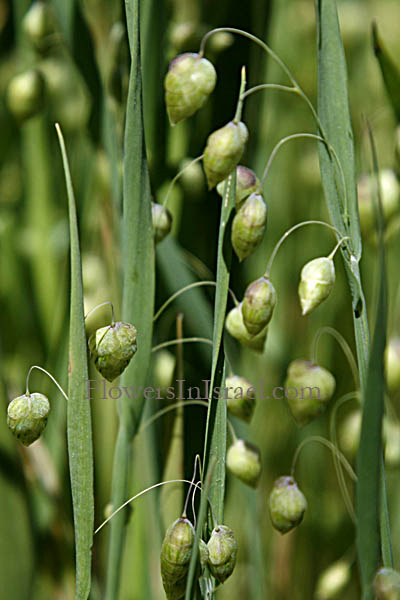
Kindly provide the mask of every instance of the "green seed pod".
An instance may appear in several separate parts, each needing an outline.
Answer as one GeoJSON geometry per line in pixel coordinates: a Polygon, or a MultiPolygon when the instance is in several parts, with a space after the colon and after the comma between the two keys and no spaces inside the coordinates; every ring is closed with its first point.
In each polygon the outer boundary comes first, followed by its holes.
{"type": "Polygon", "coordinates": [[[25,394],[12,400],[8,406],[7,415],[7,424],[12,432],[24,445],[28,446],[39,438],[46,425],[50,409],[50,405],[47,397],[40,393],[33,393],[31,394],[25,394]]]}
{"type": "Polygon", "coordinates": [[[308,262],[302,269],[301,274],[301,278],[298,291],[303,316],[308,314],[325,300],[329,295],[333,287],[335,280],[335,272],[333,260],[327,257],[319,257],[308,262]]]}
{"type": "Polygon", "coordinates": [[[275,289],[269,279],[262,277],[248,285],[242,303],[242,315],[244,324],[250,335],[255,335],[265,328],[271,318],[276,302],[276,294],[275,289]]]}
{"type": "Polygon", "coordinates": [[[227,331],[243,345],[259,352],[263,352],[264,347],[267,334],[267,326],[261,332],[254,336],[251,336],[244,325],[241,309],[241,304],[231,310],[227,315],[225,325],[227,331]]]}
{"type": "MultiPolygon", "coordinates": [[[[236,169],[236,202],[235,207],[238,211],[247,197],[259,189],[260,183],[254,171],[242,165],[238,165],[236,169]]],[[[218,184],[216,189],[219,195],[222,197],[224,192],[225,180],[218,184]]]]}
{"type": "Polygon", "coordinates": [[[400,391],[400,338],[394,337],[389,340],[385,353],[385,363],[386,379],[388,391],[392,394],[400,391]]]}
{"type": "Polygon", "coordinates": [[[248,133],[246,125],[242,122],[237,122],[231,121],[223,127],[215,131],[208,137],[203,157],[203,164],[208,184],[208,188],[211,189],[217,184],[227,178],[236,167],[243,153],[248,137],[248,133]]]}
{"type": "Polygon", "coordinates": [[[89,338],[89,348],[97,369],[107,380],[111,382],[119,376],[126,368],[137,349],[136,340],[137,329],[129,323],[117,322],[111,325],[96,330],[89,338]]]}
{"type": "Polygon", "coordinates": [[[201,108],[215,87],[217,77],[216,72],[211,62],[197,54],[193,53],[186,53],[176,56],[169,65],[169,69],[164,81],[166,106],[170,122],[172,126],[192,115],[200,108],[201,108]]]}
{"type": "Polygon", "coordinates": [[[248,423],[250,422],[254,412],[256,401],[253,395],[249,395],[249,390],[254,388],[250,382],[244,378],[236,375],[234,375],[225,379],[225,387],[227,390],[227,408],[230,413],[248,423]]]}
{"type": "Polygon", "coordinates": [[[238,477],[242,481],[251,487],[256,488],[260,477],[262,468],[261,463],[260,452],[258,448],[252,444],[241,439],[232,444],[227,451],[226,461],[227,467],[231,473],[238,477]]]}
{"type": "Polygon", "coordinates": [[[168,600],[178,600],[185,595],[186,581],[192,550],[195,535],[195,531],[192,525],[188,519],[181,517],[171,524],[167,531],[162,545],[160,558],[161,562],[161,572],[164,589],[168,600]]]}
{"type": "Polygon", "coordinates": [[[300,425],[307,424],[323,412],[334,393],[336,384],[333,375],[327,370],[309,361],[301,360],[295,360],[289,365],[285,382],[285,392],[288,403],[293,416],[300,425]]]}
{"type": "Polygon", "coordinates": [[[45,85],[44,80],[39,71],[32,69],[13,77],[9,84],[7,91],[7,101],[10,110],[18,121],[21,122],[39,113],[44,108],[45,94],[45,85]]]}
{"type": "Polygon", "coordinates": [[[345,586],[349,583],[351,575],[351,570],[347,561],[339,560],[328,567],[320,576],[317,582],[315,594],[315,600],[332,600],[339,597],[339,594],[344,591],[345,586]]]}
{"type": "Polygon", "coordinates": [[[55,25],[54,16],[48,2],[37,1],[33,3],[28,11],[25,15],[22,22],[22,28],[27,37],[32,45],[38,52],[42,52],[46,50],[49,44],[49,36],[55,33],[55,25]]]}
{"type": "Polygon", "coordinates": [[[267,214],[267,207],[261,194],[252,193],[245,201],[234,217],[232,225],[231,238],[233,248],[240,262],[251,255],[263,238],[266,226],[267,214]]]}
{"type": "Polygon", "coordinates": [[[293,477],[288,476],[284,476],[279,478],[275,481],[274,486],[269,499],[269,507],[270,515],[273,527],[283,534],[288,532],[301,523],[307,506],[307,502],[305,497],[298,487],[293,477]]]}
{"type": "Polygon", "coordinates": [[[170,232],[172,225],[172,216],[168,209],[162,205],[157,203],[152,202],[152,222],[154,239],[156,244],[162,241],[170,232]]]}
{"type": "Polygon", "coordinates": [[[199,542],[199,554],[200,564],[203,569],[207,564],[209,559],[209,552],[208,547],[204,540],[200,539],[199,542]]]}
{"type": "Polygon", "coordinates": [[[400,600],[400,573],[390,568],[380,568],[376,574],[373,583],[373,589],[376,596],[377,600],[400,600]]]}
{"type": "Polygon", "coordinates": [[[235,567],[237,551],[237,544],[233,532],[229,527],[222,525],[217,525],[213,530],[210,538],[208,542],[209,560],[208,562],[211,573],[222,584],[232,573],[235,567]]]}

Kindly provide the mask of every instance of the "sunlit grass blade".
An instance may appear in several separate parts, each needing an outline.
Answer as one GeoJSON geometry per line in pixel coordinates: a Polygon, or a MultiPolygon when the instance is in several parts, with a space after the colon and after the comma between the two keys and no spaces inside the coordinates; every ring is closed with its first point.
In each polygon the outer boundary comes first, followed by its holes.
{"type": "MultiPolygon", "coordinates": [[[[150,184],[144,142],[139,22],[139,0],[132,0],[126,3],[126,16],[128,28],[131,57],[131,67],[126,117],[124,167],[122,240],[123,246],[123,286],[122,319],[136,326],[138,331],[137,341],[138,347],[137,353],[122,376],[121,385],[138,389],[146,383],[150,362],[154,300],[154,249],[152,228],[150,184]]],[[[111,498],[113,507],[121,505],[128,497],[131,460],[131,441],[139,424],[144,400],[143,396],[136,399],[124,397],[119,402],[119,414],[120,422],[114,455],[113,478],[111,498]]],[[[121,563],[125,536],[126,512],[122,511],[111,521],[107,571],[106,596],[107,600],[117,600],[121,573],[121,563]]]]}
{"type": "MultiPolygon", "coordinates": [[[[390,532],[389,528],[384,483],[384,470],[382,444],[382,422],[383,418],[385,385],[384,374],[384,354],[386,343],[387,311],[387,288],[384,244],[383,239],[383,215],[379,192],[378,190],[378,219],[379,247],[378,251],[379,277],[375,327],[368,369],[367,383],[364,396],[362,426],[357,465],[358,482],[357,487],[357,542],[362,584],[363,600],[373,599],[372,581],[380,563],[381,541],[379,530],[381,524],[383,548],[382,556],[387,566],[392,567],[390,532]]],[[[373,138],[370,131],[375,176],[377,181],[378,170],[373,138]]]]}
{"type": "MultiPolygon", "coordinates": [[[[236,169],[229,177],[225,186],[221,211],[218,245],[216,289],[214,312],[213,346],[209,404],[204,445],[204,466],[213,465],[209,496],[218,524],[223,524],[225,488],[226,443],[227,439],[227,416],[226,401],[223,392],[219,398],[213,398],[213,388],[223,388],[225,376],[225,360],[223,346],[223,332],[226,312],[230,273],[230,264],[232,252],[230,241],[227,236],[228,231],[227,227],[231,213],[235,204],[236,174],[236,169]]],[[[187,584],[185,599],[189,600],[192,588],[195,569],[196,551],[192,555],[187,584]]],[[[197,533],[202,531],[206,514],[199,514],[197,533]]]]}
{"type": "Polygon", "coordinates": [[[76,208],[66,149],[60,127],[57,123],[56,127],[61,149],[65,174],[68,198],[69,213],[71,269],[70,339],[69,344],[69,372],[67,418],[68,448],[70,474],[73,506],[76,559],[76,600],[84,600],[89,596],[91,581],[91,549],[93,541],[94,515],[92,437],[90,403],[87,392],[88,373],[87,358],[87,349],[83,302],[82,273],[76,208]]]}
{"type": "Polygon", "coordinates": [[[316,6],[318,42],[318,115],[328,142],[334,148],[343,169],[346,190],[341,189],[336,164],[323,143],[319,144],[319,153],[322,182],[329,211],[333,224],[343,235],[350,237],[353,256],[343,251],[348,279],[352,295],[353,313],[361,387],[365,386],[369,344],[369,335],[365,301],[360,279],[359,264],[362,248],[357,203],[353,139],[348,100],[346,65],[336,9],[335,0],[318,0],[316,6]],[[346,196],[347,202],[343,202],[346,196]]]}
{"type": "Polygon", "coordinates": [[[396,120],[400,123],[400,73],[399,69],[395,64],[380,40],[376,23],[374,21],[372,28],[373,48],[380,67],[384,83],[396,120]]]}

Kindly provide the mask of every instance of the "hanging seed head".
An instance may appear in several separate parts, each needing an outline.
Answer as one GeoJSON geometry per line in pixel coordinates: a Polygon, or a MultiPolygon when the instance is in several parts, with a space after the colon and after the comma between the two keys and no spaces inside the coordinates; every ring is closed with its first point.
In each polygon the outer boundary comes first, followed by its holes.
{"type": "Polygon", "coordinates": [[[261,463],[260,452],[258,448],[254,445],[239,438],[235,443],[231,445],[227,452],[226,463],[229,471],[245,483],[251,487],[256,488],[260,477],[262,468],[261,463]]]}
{"type": "Polygon", "coordinates": [[[50,409],[50,405],[47,397],[39,393],[34,393],[30,394],[25,394],[12,400],[8,406],[7,413],[7,424],[12,432],[24,445],[28,446],[38,439],[43,431],[46,425],[50,409]]]}
{"type": "Polygon", "coordinates": [[[293,416],[300,425],[307,424],[323,412],[334,393],[336,384],[335,379],[331,373],[324,368],[305,360],[296,360],[291,362],[288,368],[285,384],[286,397],[293,416]]]}
{"type": "Polygon", "coordinates": [[[227,408],[230,413],[248,423],[250,422],[254,412],[256,401],[253,395],[248,390],[254,390],[254,386],[250,382],[244,378],[236,375],[234,375],[225,379],[225,387],[227,390],[227,408]]]}
{"type": "Polygon", "coordinates": [[[250,256],[261,241],[265,231],[267,216],[267,207],[261,194],[252,193],[245,201],[237,212],[232,223],[231,239],[233,248],[239,260],[241,261],[250,256]]]}
{"type": "Polygon", "coordinates": [[[208,184],[208,188],[211,189],[217,184],[225,179],[230,175],[237,165],[243,153],[248,137],[248,131],[246,125],[242,122],[237,122],[232,121],[223,127],[215,131],[208,137],[203,157],[203,164],[208,184]]]}
{"type": "Polygon", "coordinates": [[[333,260],[327,257],[321,257],[312,260],[302,267],[301,278],[298,291],[303,316],[308,314],[325,300],[331,292],[335,281],[335,272],[333,260]]]}
{"type": "Polygon", "coordinates": [[[393,394],[400,391],[400,338],[394,337],[389,340],[385,353],[385,366],[387,387],[389,392],[393,394]]]}
{"type": "Polygon", "coordinates": [[[315,600],[332,600],[339,597],[339,594],[342,592],[349,581],[351,576],[351,570],[349,564],[344,560],[339,560],[328,567],[320,576],[317,582],[315,594],[315,600]]]}
{"type": "Polygon", "coordinates": [[[400,573],[390,568],[380,568],[376,574],[373,583],[373,589],[376,596],[377,600],[400,600],[400,573]]]}
{"type": "Polygon", "coordinates": [[[185,593],[186,581],[192,550],[195,535],[195,531],[191,523],[187,518],[181,517],[171,524],[167,531],[162,545],[160,558],[161,562],[161,572],[164,589],[168,600],[179,600],[185,593]]]}
{"type": "Polygon", "coordinates": [[[267,334],[267,326],[261,332],[254,336],[251,336],[244,325],[241,309],[241,304],[231,310],[226,317],[225,327],[232,337],[236,338],[241,344],[258,352],[263,352],[264,347],[267,334]]]}
{"type": "Polygon", "coordinates": [[[10,111],[19,122],[26,120],[40,112],[44,108],[45,94],[45,85],[43,77],[39,71],[34,69],[31,69],[13,77],[9,84],[7,91],[7,100],[10,111]]]}
{"type": "Polygon", "coordinates": [[[172,225],[172,216],[168,209],[162,205],[157,203],[152,202],[152,222],[154,239],[156,244],[162,241],[170,232],[172,225]]]}
{"type": "Polygon", "coordinates": [[[89,338],[89,348],[97,369],[107,380],[111,382],[119,376],[126,368],[137,349],[136,340],[137,331],[135,327],[129,323],[117,322],[113,324],[96,330],[89,338]]]}
{"type": "Polygon", "coordinates": [[[209,552],[207,544],[201,539],[199,541],[199,558],[201,567],[203,568],[207,565],[209,558],[209,552]]]}
{"type": "Polygon", "coordinates": [[[288,532],[301,523],[307,506],[307,502],[305,497],[298,487],[293,477],[288,476],[284,476],[279,478],[275,481],[274,486],[269,499],[269,507],[270,515],[273,527],[283,534],[288,532]]]}
{"type": "MultiPolygon", "coordinates": [[[[236,169],[236,202],[235,207],[238,211],[246,198],[251,194],[259,189],[260,183],[254,171],[242,165],[238,165],[236,169]]],[[[219,195],[222,197],[224,192],[225,180],[218,184],[216,189],[219,195]]]]}
{"type": "Polygon", "coordinates": [[[213,530],[207,545],[209,553],[209,558],[208,562],[211,573],[222,584],[232,573],[235,567],[237,551],[237,543],[234,537],[233,531],[229,527],[222,525],[217,525],[213,530]]]}
{"type": "Polygon", "coordinates": [[[174,58],[170,64],[169,69],[164,81],[166,106],[170,122],[172,126],[192,115],[205,103],[208,97],[212,92],[216,83],[216,72],[211,62],[195,53],[184,53],[174,58]]]}
{"type": "Polygon", "coordinates": [[[242,303],[242,315],[244,324],[250,335],[255,335],[267,326],[271,318],[276,302],[276,291],[270,280],[262,277],[248,285],[242,303]]]}
{"type": "Polygon", "coordinates": [[[54,16],[48,3],[40,1],[35,1],[25,15],[22,21],[22,26],[23,30],[33,47],[39,52],[41,52],[47,49],[49,42],[49,36],[55,33],[55,27],[54,16]]]}

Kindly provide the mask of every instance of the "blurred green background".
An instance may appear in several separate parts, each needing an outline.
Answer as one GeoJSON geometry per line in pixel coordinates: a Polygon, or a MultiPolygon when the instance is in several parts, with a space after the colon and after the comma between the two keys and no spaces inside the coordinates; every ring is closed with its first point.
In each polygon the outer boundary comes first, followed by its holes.
{"type": "MultiPolygon", "coordinates": [[[[66,137],[79,213],[86,312],[100,302],[113,301],[118,319],[121,288],[120,234],[122,141],[129,61],[123,4],[112,0],[54,0],[48,4],[55,18],[44,44],[34,46],[23,24],[30,2],[0,0],[0,351],[1,399],[4,417],[0,423],[0,597],[21,600],[69,599],[73,597],[73,534],[65,429],[66,401],[44,375],[34,371],[30,388],[48,395],[53,408],[43,437],[28,449],[21,447],[5,426],[7,402],[23,393],[28,367],[38,364],[51,372],[65,389],[67,377],[69,271],[66,191],[54,126],[59,121],[66,137]],[[45,88],[42,110],[21,123],[7,98],[11,78],[30,69],[36,69],[45,88]]],[[[302,526],[284,538],[272,529],[266,500],[275,478],[288,473],[298,442],[310,435],[329,436],[331,409],[315,422],[299,430],[284,401],[260,399],[251,426],[232,420],[237,434],[261,447],[264,474],[256,492],[228,475],[225,521],[234,530],[239,546],[236,571],[219,592],[219,597],[260,599],[359,598],[359,587],[354,544],[355,531],[344,505],[329,451],[313,443],[302,451],[295,476],[309,503],[302,526]],[[348,579],[335,595],[315,595],[318,579],[327,568],[344,556],[348,579]]],[[[226,26],[242,28],[264,39],[282,58],[316,105],[316,39],[313,3],[305,0],[250,0],[244,4],[225,0],[143,0],[141,4],[145,132],[153,195],[161,203],[169,183],[187,159],[201,155],[208,134],[234,117],[242,65],[247,65],[248,87],[267,81],[288,84],[282,72],[249,40],[225,34],[213,37],[206,46],[206,57],[213,61],[218,75],[217,87],[201,112],[172,129],[167,122],[163,96],[163,79],[170,60],[180,52],[197,51],[202,35],[211,28],[226,26]]],[[[295,358],[311,359],[312,340],[320,326],[336,327],[354,349],[350,297],[339,254],[336,259],[337,282],[329,299],[308,317],[301,317],[297,295],[300,268],[310,259],[330,253],[335,240],[328,230],[309,226],[293,234],[278,253],[271,276],[279,297],[263,355],[256,355],[227,338],[228,355],[234,371],[257,384],[261,377],[267,390],[283,384],[286,367],[295,358]]],[[[396,125],[372,48],[370,23],[376,18],[380,34],[394,61],[400,66],[400,4],[393,0],[344,0],[337,3],[347,62],[358,174],[371,170],[365,118],[372,124],[380,167],[398,170],[396,125]]],[[[175,185],[168,204],[174,220],[172,235],[157,247],[156,307],[180,287],[198,279],[214,279],[220,198],[215,191],[207,192],[201,168],[196,164],[175,185]]],[[[240,299],[248,283],[263,274],[273,246],[289,227],[306,219],[329,219],[321,188],[316,143],[298,139],[281,149],[264,184],[264,196],[268,206],[268,227],[262,244],[244,264],[233,261],[230,286],[240,299]]],[[[181,492],[153,492],[134,504],[128,531],[121,590],[121,599],[163,598],[158,559],[165,527],[182,512],[181,492]]],[[[165,477],[191,476],[195,454],[202,452],[204,407],[188,407],[174,424],[184,437],[173,437],[173,416],[164,417],[134,441],[134,494],[165,477]]],[[[316,131],[306,105],[296,96],[276,91],[257,92],[245,102],[243,119],[249,127],[250,139],[241,162],[261,175],[272,149],[284,135],[316,131]]],[[[115,400],[94,397],[92,404],[94,439],[96,524],[101,524],[109,498],[116,419],[115,400]]],[[[187,292],[162,315],[155,327],[155,345],[176,336],[176,317],[183,313],[183,334],[211,337],[213,290],[201,287],[199,293],[187,292]]],[[[400,552],[399,486],[400,444],[396,394],[390,398],[388,415],[394,431],[387,473],[395,562],[400,552]]],[[[400,237],[398,205],[390,219],[388,236],[389,336],[400,335],[398,269],[400,237]]],[[[325,334],[318,346],[318,362],[336,375],[336,399],[353,389],[350,368],[335,341],[325,334]]],[[[211,352],[207,346],[186,344],[183,349],[183,375],[189,387],[209,377],[211,352]]],[[[372,232],[364,232],[363,280],[369,312],[373,314],[376,278],[376,248],[372,232]]],[[[107,528],[94,537],[92,599],[100,598],[104,583],[107,528]]],[[[155,353],[153,383],[168,386],[176,376],[174,347],[168,354],[155,353]]],[[[337,425],[339,440],[356,402],[352,401],[338,410],[337,425]]],[[[110,321],[106,306],[88,319],[88,332],[110,321]]],[[[146,407],[144,419],[166,403],[150,400],[146,407]]],[[[346,456],[354,465],[354,455],[348,450],[346,456]]]]}

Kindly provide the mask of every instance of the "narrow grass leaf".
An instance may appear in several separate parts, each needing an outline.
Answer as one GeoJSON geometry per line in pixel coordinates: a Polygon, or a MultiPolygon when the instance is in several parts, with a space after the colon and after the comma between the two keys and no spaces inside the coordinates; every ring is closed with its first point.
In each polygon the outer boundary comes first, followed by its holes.
{"type": "MultiPolygon", "coordinates": [[[[384,243],[383,238],[384,220],[379,191],[378,192],[378,234],[379,244],[378,253],[379,269],[378,298],[374,333],[368,369],[367,384],[364,396],[362,426],[357,461],[357,518],[358,522],[357,533],[357,543],[362,585],[363,600],[371,600],[374,596],[372,584],[375,573],[380,563],[381,542],[380,535],[380,526],[383,533],[382,538],[384,545],[383,554],[391,567],[391,550],[390,531],[388,525],[387,502],[385,495],[383,455],[382,450],[382,425],[385,387],[383,358],[386,344],[387,310],[387,290],[384,243]]],[[[377,182],[378,169],[372,135],[370,131],[375,177],[377,182]]]]}
{"type": "MultiPolygon", "coordinates": [[[[216,289],[214,312],[213,345],[212,366],[210,380],[209,404],[205,436],[203,464],[209,473],[209,465],[213,464],[209,497],[218,523],[223,524],[225,488],[227,421],[226,399],[222,390],[225,379],[225,362],[223,346],[223,332],[226,312],[230,273],[230,265],[232,253],[227,227],[235,202],[236,178],[236,169],[229,177],[225,186],[222,203],[218,242],[216,289]],[[221,394],[219,398],[213,398],[213,389],[221,388],[221,394]]],[[[192,555],[187,584],[185,600],[189,600],[193,583],[196,556],[197,549],[192,555]]],[[[204,515],[199,515],[197,531],[202,532],[206,516],[204,512],[204,515]]]]}
{"type": "Polygon", "coordinates": [[[67,418],[68,450],[74,519],[74,526],[76,561],[76,585],[75,596],[76,600],[86,600],[89,595],[91,583],[91,549],[93,541],[94,517],[93,476],[92,435],[90,403],[87,392],[88,373],[87,352],[83,300],[82,273],[76,207],[66,149],[60,127],[56,125],[62,154],[67,189],[69,210],[71,273],[70,333],[69,346],[69,370],[67,418]]]}
{"type": "Polygon", "coordinates": [[[397,122],[400,122],[400,71],[394,62],[379,38],[377,26],[375,21],[372,26],[372,35],[374,52],[379,64],[382,76],[387,93],[397,122]]]}
{"type": "MultiPolygon", "coordinates": [[[[150,184],[146,156],[143,123],[140,37],[139,0],[132,0],[125,3],[131,58],[131,67],[128,96],[125,132],[122,234],[123,254],[123,289],[122,316],[123,320],[133,324],[138,330],[137,341],[138,351],[121,378],[121,386],[138,389],[146,383],[150,361],[152,338],[152,323],[154,307],[154,248],[152,226],[150,184]]],[[[144,400],[143,396],[136,398],[121,398],[119,402],[119,427],[114,456],[112,491],[112,503],[115,507],[121,505],[127,498],[130,484],[131,442],[140,421],[144,400]]],[[[118,596],[123,548],[125,536],[126,512],[122,510],[111,522],[111,528],[108,555],[106,594],[107,600],[116,600],[118,596]]]]}
{"type": "Polygon", "coordinates": [[[343,170],[345,189],[343,188],[338,167],[334,158],[323,143],[319,144],[319,156],[322,181],[329,212],[334,226],[341,232],[342,236],[350,236],[352,253],[342,252],[352,296],[353,316],[361,384],[365,388],[369,346],[369,335],[365,301],[360,279],[359,262],[361,257],[362,247],[357,204],[353,135],[349,109],[346,65],[335,0],[316,0],[318,67],[318,114],[326,140],[334,149],[343,170]],[[345,194],[348,199],[344,202],[345,194]]]}

